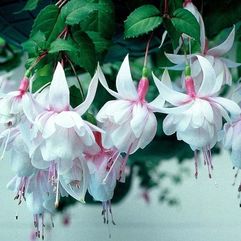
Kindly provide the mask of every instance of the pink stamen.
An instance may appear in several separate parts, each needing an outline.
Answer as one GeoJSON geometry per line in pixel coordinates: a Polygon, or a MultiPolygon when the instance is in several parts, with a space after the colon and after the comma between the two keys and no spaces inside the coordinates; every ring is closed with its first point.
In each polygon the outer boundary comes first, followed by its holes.
{"type": "Polygon", "coordinates": [[[149,85],[149,81],[148,79],[144,77],[145,78],[143,78],[139,81],[138,88],[138,95],[141,101],[144,101],[147,93],[148,91],[149,85]]]}
{"type": "Polygon", "coordinates": [[[191,76],[187,76],[185,80],[185,85],[187,93],[191,98],[195,98],[196,97],[196,93],[193,79],[191,76]]]}
{"type": "Polygon", "coordinates": [[[20,95],[22,96],[27,90],[29,86],[29,79],[26,77],[24,77],[21,81],[19,88],[20,93],[22,93],[20,95]]]}
{"type": "Polygon", "coordinates": [[[195,166],[195,177],[197,180],[198,174],[198,152],[196,149],[194,152],[195,166]]]}

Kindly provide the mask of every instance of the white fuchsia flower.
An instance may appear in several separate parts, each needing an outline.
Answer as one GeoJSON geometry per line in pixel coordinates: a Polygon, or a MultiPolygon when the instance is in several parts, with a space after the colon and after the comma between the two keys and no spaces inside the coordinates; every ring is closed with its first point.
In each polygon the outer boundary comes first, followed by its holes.
{"type": "MultiPolygon", "coordinates": [[[[8,183],[8,188],[16,193],[16,195],[14,199],[18,199],[19,206],[23,200],[26,201],[27,206],[32,213],[34,218],[34,224],[36,231],[36,237],[40,238],[40,234],[44,240],[45,214],[46,212],[52,215],[55,211],[55,205],[54,207],[55,199],[55,195],[52,187],[48,179],[48,171],[44,170],[37,170],[30,176],[16,176],[8,183]]],[[[18,219],[18,216],[15,217],[18,219]]]]}
{"type": "Polygon", "coordinates": [[[230,123],[226,123],[224,126],[224,136],[223,143],[225,148],[227,149],[231,149],[231,157],[233,164],[234,167],[238,169],[240,169],[241,167],[241,120],[239,117],[238,119],[230,123]]]}
{"type": "MultiPolygon", "coordinates": [[[[205,28],[202,17],[196,8],[191,1],[185,1],[184,8],[190,11],[196,18],[200,25],[200,40],[201,46],[200,53],[196,53],[201,55],[207,59],[212,65],[215,71],[216,75],[223,71],[223,75],[222,84],[227,84],[231,85],[232,81],[232,77],[229,68],[235,68],[241,65],[221,56],[229,52],[233,45],[235,36],[235,25],[226,40],[222,43],[210,49],[208,47],[208,41],[205,35],[205,28]]],[[[192,78],[193,77],[197,83],[197,84],[201,84],[202,79],[203,75],[202,69],[197,58],[195,54],[190,54],[187,56],[191,62],[191,69],[193,74],[192,78]]],[[[173,63],[177,65],[176,66],[169,68],[175,70],[184,70],[186,61],[186,57],[184,55],[170,54],[166,54],[167,58],[173,63]]]]}
{"type": "MultiPolygon", "coordinates": [[[[196,177],[198,174],[197,166],[198,162],[197,155],[197,150],[203,151],[204,161],[208,167],[210,177],[211,177],[210,168],[212,168],[211,151],[212,148],[219,139],[219,133],[222,128],[223,118],[230,122],[229,113],[234,116],[238,116],[241,112],[240,108],[234,101],[221,97],[217,96],[222,84],[222,77],[223,73],[221,73],[217,76],[211,64],[206,58],[197,55],[203,74],[203,79],[200,88],[195,87],[194,79],[190,76],[185,77],[185,85],[187,94],[181,93],[174,90],[161,82],[153,75],[155,81],[160,93],[165,100],[170,104],[177,107],[169,108],[159,108],[160,112],[166,113],[168,114],[164,120],[163,125],[163,130],[166,135],[171,135],[176,133],[178,140],[182,140],[190,145],[190,146],[195,153],[195,157],[196,177]]],[[[167,82],[170,82],[170,78],[167,71],[165,71],[162,78],[167,82]]]]}
{"type": "Polygon", "coordinates": [[[134,153],[137,149],[142,148],[149,144],[154,137],[157,129],[157,121],[152,109],[152,104],[155,100],[149,104],[145,99],[149,86],[149,82],[147,78],[142,78],[139,83],[137,88],[136,88],[132,79],[129,63],[128,56],[126,56],[117,75],[116,83],[117,93],[109,88],[105,78],[100,68],[98,69],[100,81],[106,90],[118,100],[109,101],[101,108],[96,117],[101,124],[101,126],[106,132],[103,137],[103,145],[108,149],[114,146],[121,152],[124,152],[130,154],[134,153]]]}
{"type": "Polygon", "coordinates": [[[125,164],[127,157],[127,154],[124,159],[116,148],[107,149],[103,147],[102,142],[102,136],[100,132],[95,132],[96,141],[100,147],[100,151],[94,155],[87,155],[86,158],[88,166],[90,173],[90,179],[88,187],[88,191],[95,201],[99,201],[102,202],[102,208],[103,206],[102,214],[104,219],[104,223],[108,223],[109,213],[110,213],[113,225],[114,224],[111,207],[111,200],[114,194],[114,190],[116,186],[117,181],[123,182],[125,178],[125,164]]]}
{"type": "Polygon", "coordinates": [[[24,109],[26,115],[33,124],[34,133],[33,140],[34,146],[31,154],[32,160],[32,164],[37,168],[44,169],[49,168],[53,160],[58,164],[57,167],[61,174],[71,169],[74,160],[86,152],[96,153],[99,149],[93,134],[93,130],[101,131],[99,128],[84,120],[81,117],[89,107],[93,100],[98,82],[97,72],[91,81],[87,95],[87,96],[84,102],[74,109],[70,106],[69,91],[64,71],[60,63],[58,63],[49,90],[48,100],[45,102],[48,104],[40,109],[38,103],[32,99],[32,101],[25,102],[24,109]],[[38,114],[34,115],[29,110],[33,109],[33,105],[38,110],[38,114]]]}

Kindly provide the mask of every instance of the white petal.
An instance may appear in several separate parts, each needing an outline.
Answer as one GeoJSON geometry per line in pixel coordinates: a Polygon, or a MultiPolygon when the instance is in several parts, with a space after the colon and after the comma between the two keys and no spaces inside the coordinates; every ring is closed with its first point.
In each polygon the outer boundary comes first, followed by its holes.
{"type": "Polygon", "coordinates": [[[49,104],[50,108],[56,111],[60,111],[68,109],[69,105],[69,90],[64,70],[61,64],[58,62],[56,69],[54,73],[52,81],[50,86],[49,95],[49,104]]]}
{"type": "Polygon", "coordinates": [[[220,58],[226,65],[228,68],[235,68],[240,66],[241,64],[241,63],[237,63],[229,59],[225,58],[220,58]]]}
{"type": "MultiPolygon", "coordinates": [[[[85,100],[80,105],[75,108],[75,112],[76,111],[82,116],[88,109],[92,103],[94,99],[96,92],[98,84],[99,73],[97,68],[97,70],[95,74],[89,84],[87,95],[85,100]]],[[[98,68],[100,68],[99,66],[98,64],[98,68]]]]}
{"type": "Polygon", "coordinates": [[[163,121],[163,132],[167,135],[171,135],[175,133],[176,131],[176,125],[174,124],[174,120],[175,116],[171,115],[167,115],[163,121]]]}
{"type": "Polygon", "coordinates": [[[84,202],[86,192],[88,187],[89,179],[89,172],[88,167],[85,161],[81,160],[80,159],[78,165],[75,164],[67,173],[60,176],[60,182],[63,187],[68,193],[70,195],[77,200],[81,202],[84,202]],[[76,181],[79,183],[71,183],[74,182],[76,181]],[[75,184],[79,184],[79,188],[77,185],[75,184]]]}
{"type": "Polygon", "coordinates": [[[137,91],[133,81],[132,79],[129,62],[129,56],[127,55],[124,60],[122,64],[117,75],[116,84],[117,90],[120,95],[125,99],[130,100],[136,100],[138,97],[137,91]]]}
{"type": "Polygon", "coordinates": [[[165,69],[162,75],[161,81],[163,81],[161,82],[167,86],[167,87],[172,88],[172,84],[170,76],[167,69],[165,69]]]}
{"type": "Polygon", "coordinates": [[[160,48],[161,48],[166,38],[168,32],[166,31],[164,31],[162,35],[161,43],[159,47],[160,48]]]}
{"type": "Polygon", "coordinates": [[[222,106],[232,115],[236,116],[240,114],[241,112],[241,110],[239,106],[233,101],[226,98],[220,97],[212,97],[211,99],[222,106]]]}
{"type": "Polygon", "coordinates": [[[99,65],[98,65],[97,69],[98,73],[98,75],[100,82],[105,89],[113,96],[118,99],[121,99],[122,98],[120,94],[114,91],[109,88],[105,77],[99,65]]]}
{"type": "Polygon", "coordinates": [[[112,131],[111,136],[113,142],[116,147],[120,152],[125,152],[126,154],[131,145],[134,141],[136,139],[132,133],[129,123],[127,122],[126,124],[122,125],[114,130],[112,131]]]}
{"type": "Polygon", "coordinates": [[[191,108],[193,104],[193,101],[192,101],[190,102],[189,102],[186,104],[181,105],[177,107],[168,108],[162,107],[156,107],[155,111],[157,112],[169,114],[181,114],[191,108]]]}
{"type": "Polygon", "coordinates": [[[200,33],[200,38],[201,48],[201,52],[204,53],[206,42],[205,26],[201,15],[199,13],[199,17],[200,33]]]}
{"type": "Polygon", "coordinates": [[[138,143],[138,146],[143,149],[152,141],[156,134],[157,128],[157,121],[155,115],[151,112],[149,112],[147,121],[146,121],[144,129],[142,134],[138,143]]]}
{"type": "Polygon", "coordinates": [[[141,135],[146,124],[146,123],[148,116],[148,111],[145,105],[141,105],[139,102],[138,104],[134,105],[132,115],[133,116],[130,123],[131,128],[136,138],[139,138],[141,135]]]}
{"type": "Polygon", "coordinates": [[[175,106],[177,106],[179,105],[189,97],[187,95],[176,91],[170,88],[164,84],[152,73],[154,81],[157,87],[160,94],[163,98],[164,99],[168,102],[175,106]]]}
{"type": "Polygon", "coordinates": [[[177,65],[181,65],[185,64],[186,60],[186,59],[185,55],[170,54],[166,53],[165,54],[168,59],[168,60],[177,65]]]}
{"type": "Polygon", "coordinates": [[[44,111],[44,109],[33,97],[33,96],[27,93],[23,95],[22,100],[22,105],[24,113],[29,121],[33,123],[37,116],[39,114],[44,111]]]}
{"type": "Polygon", "coordinates": [[[210,95],[213,95],[220,91],[221,88],[223,83],[224,76],[224,72],[222,71],[217,77],[214,85],[211,91],[210,90],[210,95]]]}
{"type": "Polygon", "coordinates": [[[53,134],[56,130],[55,121],[55,116],[59,114],[55,113],[52,115],[50,115],[50,116],[46,121],[44,124],[42,132],[42,137],[46,139],[53,135],[53,134]]]}
{"type": "Polygon", "coordinates": [[[223,139],[224,146],[227,150],[228,149],[232,147],[232,141],[233,137],[234,129],[230,124],[226,123],[224,126],[225,132],[224,141],[223,139]]]}
{"type": "Polygon", "coordinates": [[[74,126],[75,126],[75,121],[73,117],[71,116],[77,115],[78,117],[78,114],[74,112],[68,111],[64,111],[62,112],[57,114],[54,118],[54,122],[59,126],[66,128],[70,128],[74,126]]]}
{"type": "Polygon", "coordinates": [[[214,117],[213,110],[209,102],[205,100],[199,100],[201,101],[200,110],[204,116],[207,120],[208,121],[211,123],[213,123],[214,117]]]}
{"type": "Polygon", "coordinates": [[[165,102],[165,101],[162,97],[161,95],[158,95],[154,100],[149,103],[148,104],[148,108],[152,110],[154,112],[158,111],[158,108],[163,107],[165,102]]]}
{"type": "Polygon", "coordinates": [[[233,151],[231,152],[231,156],[232,162],[234,167],[241,169],[241,152],[239,151],[233,151]]]}
{"type": "Polygon", "coordinates": [[[209,61],[205,58],[201,56],[197,55],[198,60],[202,69],[203,74],[203,78],[202,83],[198,91],[198,95],[201,96],[208,96],[210,93],[215,83],[216,77],[215,71],[214,70],[212,66],[209,61]]]}
{"type": "Polygon", "coordinates": [[[46,169],[50,166],[51,162],[47,161],[44,161],[42,155],[40,151],[40,148],[37,148],[34,152],[31,159],[31,162],[34,167],[40,169],[46,169]]]}
{"type": "Polygon", "coordinates": [[[235,25],[227,38],[224,42],[217,46],[208,50],[207,54],[215,56],[221,56],[228,52],[232,47],[234,42],[235,32],[235,25]]]}

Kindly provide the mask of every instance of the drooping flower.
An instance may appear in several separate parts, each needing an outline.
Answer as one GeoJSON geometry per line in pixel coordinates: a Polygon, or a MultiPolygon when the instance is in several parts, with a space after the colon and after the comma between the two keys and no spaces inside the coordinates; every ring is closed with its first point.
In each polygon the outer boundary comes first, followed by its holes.
{"type": "MultiPolygon", "coordinates": [[[[163,125],[163,130],[166,135],[171,135],[176,133],[178,140],[182,140],[190,145],[190,146],[195,153],[195,165],[196,169],[195,176],[198,176],[197,164],[198,166],[197,151],[199,150],[203,152],[204,160],[208,167],[209,175],[211,177],[212,160],[211,155],[211,149],[219,139],[219,133],[222,128],[223,118],[230,122],[229,113],[234,116],[238,116],[241,111],[238,105],[234,101],[221,97],[217,96],[222,84],[222,77],[223,73],[221,73],[217,76],[210,62],[204,57],[197,55],[197,58],[202,69],[203,74],[203,78],[201,86],[197,88],[192,77],[187,75],[185,79],[186,94],[178,92],[167,86],[157,79],[154,74],[153,77],[163,98],[170,104],[176,107],[170,108],[159,108],[160,111],[168,114],[164,120],[163,125]]],[[[167,82],[170,82],[170,78],[166,70],[161,78],[167,82]]]]}
{"type": "Polygon", "coordinates": [[[114,145],[120,152],[124,152],[129,154],[134,153],[138,148],[143,148],[151,142],[155,135],[157,126],[157,122],[151,106],[152,102],[148,103],[145,99],[149,86],[149,82],[147,78],[142,78],[139,83],[137,89],[135,86],[131,76],[128,56],[126,56],[117,75],[116,82],[117,92],[111,90],[108,86],[105,78],[100,68],[98,69],[100,81],[104,87],[110,94],[116,98],[116,100],[109,101],[101,108],[96,117],[101,124],[101,126],[106,132],[103,137],[103,146],[110,150],[114,145]]]}
{"type": "Polygon", "coordinates": [[[106,149],[102,144],[102,136],[100,132],[95,132],[96,141],[100,147],[100,151],[94,155],[87,155],[86,158],[88,166],[90,173],[90,179],[88,187],[88,191],[94,200],[102,202],[102,208],[103,206],[102,214],[104,219],[104,223],[109,223],[109,215],[110,213],[112,223],[115,224],[112,213],[111,204],[111,200],[114,194],[114,190],[116,186],[117,181],[123,182],[125,178],[125,166],[127,155],[124,159],[116,148],[106,149]]]}
{"type": "MultiPolygon", "coordinates": [[[[55,199],[55,195],[52,187],[48,179],[48,171],[44,170],[37,170],[30,176],[16,176],[8,183],[8,188],[16,193],[15,199],[18,199],[18,204],[21,204],[22,200],[26,201],[27,206],[32,213],[34,218],[34,226],[36,231],[35,234],[39,239],[41,235],[44,240],[45,217],[45,213],[53,214],[55,210],[55,205],[54,207],[55,199]]],[[[16,220],[18,217],[16,215],[16,220]]]]}
{"type": "Polygon", "coordinates": [[[84,102],[74,109],[70,106],[69,91],[64,71],[60,63],[58,63],[49,89],[48,100],[46,101],[47,105],[41,108],[43,109],[35,108],[39,110],[37,115],[34,116],[32,112],[28,112],[33,104],[37,106],[36,101],[29,101],[25,103],[24,108],[25,113],[28,118],[33,124],[35,136],[33,138],[34,147],[31,155],[32,159],[32,163],[36,168],[45,169],[49,167],[52,161],[56,161],[58,170],[61,174],[67,171],[73,166],[73,160],[79,157],[87,150],[94,153],[98,151],[98,146],[95,142],[95,139],[92,131],[95,130],[101,131],[100,129],[88,122],[83,120],[81,117],[89,107],[93,100],[98,82],[97,74],[96,73],[90,83],[87,96],[84,102]]]}
{"type": "MultiPolygon", "coordinates": [[[[196,54],[199,54],[206,58],[212,65],[214,69],[217,76],[218,76],[220,72],[224,71],[222,82],[222,84],[227,84],[231,85],[232,81],[232,77],[229,68],[235,68],[241,65],[221,56],[229,52],[232,47],[234,42],[235,32],[235,27],[234,27],[225,41],[217,46],[213,47],[214,48],[209,49],[208,45],[208,41],[205,35],[205,28],[202,17],[196,8],[191,1],[187,1],[184,4],[184,8],[190,11],[196,18],[200,25],[200,43],[201,45],[199,53],[191,54],[191,53],[187,56],[189,60],[190,58],[193,76],[192,76],[195,80],[197,85],[200,85],[203,75],[202,69],[197,58],[196,59],[196,54]]],[[[171,69],[178,70],[184,70],[185,66],[186,58],[184,55],[179,55],[175,54],[166,54],[167,58],[177,66],[171,67],[171,69]]],[[[182,41],[179,43],[182,44],[182,41]]]]}

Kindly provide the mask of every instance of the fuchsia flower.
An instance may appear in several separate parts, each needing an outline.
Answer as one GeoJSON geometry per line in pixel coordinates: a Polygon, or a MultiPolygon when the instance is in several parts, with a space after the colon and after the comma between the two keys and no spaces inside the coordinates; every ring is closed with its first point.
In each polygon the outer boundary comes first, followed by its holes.
{"type": "Polygon", "coordinates": [[[84,102],[74,109],[70,106],[69,99],[69,91],[64,71],[60,63],[59,63],[56,69],[51,83],[47,102],[47,106],[44,106],[40,109],[36,101],[30,101],[25,103],[25,113],[30,121],[33,123],[34,132],[33,140],[34,144],[32,154],[31,152],[32,163],[36,168],[45,169],[49,167],[52,161],[56,161],[58,170],[61,174],[71,169],[73,164],[73,161],[87,151],[94,153],[98,152],[99,149],[97,144],[95,143],[95,139],[92,131],[95,130],[101,131],[100,129],[88,122],[83,120],[81,117],[89,107],[94,97],[98,82],[98,76],[95,74],[90,84],[87,96],[84,102]],[[32,109],[33,102],[39,113],[35,116],[27,110],[32,109]]]}
{"type": "MultiPolygon", "coordinates": [[[[184,5],[184,8],[190,11],[196,18],[200,25],[200,37],[201,49],[199,54],[206,58],[212,65],[217,76],[222,70],[224,72],[222,82],[222,84],[227,84],[231,85],[232,81],[232,77],[229,68],[233,68],[241,65],[221,56],[229,52],[232,47],[234,42],[235,32],[235,27],[234,27],[225,41],[219,45],[210,49],[209,49],[208,45],[208,41],[205,35],[205,28],[202,17],[196,8],[191,1],[187,1],[184,5]]],[[[198,60],[194,54],[190,54],[188,57],[192,63],[191,67],[193,75],[191,76],[195,79],[196,83],[200,85],[202,80],[203,74],[201,67],[198,60]]],[[[169,69],[184,70],[185,66],[186,59],[184,55],[170,54],[166,54],[167,58],[173,63],[177,65],[169,69]]]]}
{"type": "MultiPolygon", "coordinates": [[[[27,176],[21,177],[16,176],[12,179],[8,185],[8,188],[13,191],[15,191],[16,195],[15,199],[19,199],[19,205],[24,199],[26,202],[28,207],[33,214],[34,218],[34,225],[36,230],[35,234],[39,239],[41,235],[44,240],[44,232],[45,222],[44,218],[46,212],[53,214],[55,209],[54,203],[55,199],[55,195],[52,187],[48,179],[48,171],[44,170],[36,170],[31,176],[27,176]]],[[[15,217],[18,218],[18,216],[15,217]]]]}
{"type": "Polygon", "coordinates": [[[107,149],[103,147],[102,142],[102,136],[100,132],[95,132],[96,141],[100,147],[100,151],[95,155],[87,155],[86,157],[89,170],[90,174],[90,179],[88,189],[89,194],[94,198],[94,200],[102,202],[102,208],[103,206],[102,214],[104,219],[104,223],[108,223],[109,219],[109,214],[111,215],[111,219],[113,224],[115,224],[113,219],[111,205],[111,200],[114,194],[114,190],[116,186],[116,181],[124,181],[125,177],[124,178],[125,172],[125,166],[127,155],[124,159],[116,148],[107,149]]]}
{"type": "Polygon", "coordinates": [[[224,126],[224,136],[223,143],[225,148],[227,149],[231,149],[231,157],[233,164],[233,166],[240,170],[241,166],[241,120],[239,117],[238,119],[234,121],[231,123],[226,123],[224,126]]]}
{"type": "MultiPolygon", "coordinates": [[[[152,109],[152,104],[158,100],[148,103],[145,99],[149,86],[149,82],[147,78],[142,78],[139,83],[137,89],[135,86],[131,76],[128,56],[126,56],[119,70],[116,81],[117,92],[110,89],[100,68],[99,69],[99,75],[100,81],[106,90],[118,100],[109,101],[101,108],[96,117],[101,124],[101,126],[106,132],[103,137],[103,146],[108,149],[114,146],[121,152],[124,152],[129,154],[134,153],[137,149],[142,148],[142,149],[151,142],[155,135],[157,127],[157,121],[152,109]]],[[[160,96],[156,99],[160,100],[160,96]]]]}
{"type": "MultiPolygon", "coordinates": [[[[175,91],[170,85],[164,84],[157,79],[155,75],[153,77],[163,98],[170,104],[177,107],[169,108],[159,108],[160,111],[168,114],[163,123],[163,129],[166,135],[171,135],[176,132],[177,140],[182,140],[190,145],[195,154],[196,177],[198,175],[197,164],[197,150],[203,151],[204,161],[208,167],[210,177],[211,177],[210,168],[212,168],[211,149],[219,139],[219,133],[222,128],[222,118],[230,121],[228,113],[235,116],[239,115],[241,111],[239,107],[235,102],[223,97],[218,97],[217,95],[222,85],[222,77],[223,73],[221,73],[217,76],[210,62],[204,57],[197,55],[197,58],[202,69],[203,75],[203,79],[200,88],[197,88],[193,79],[190,75],[185,78],[186,94],[175,91]]],[[[167,71],[165,71],[162,78],[167,83],[171,81],[167,71]]]]}

